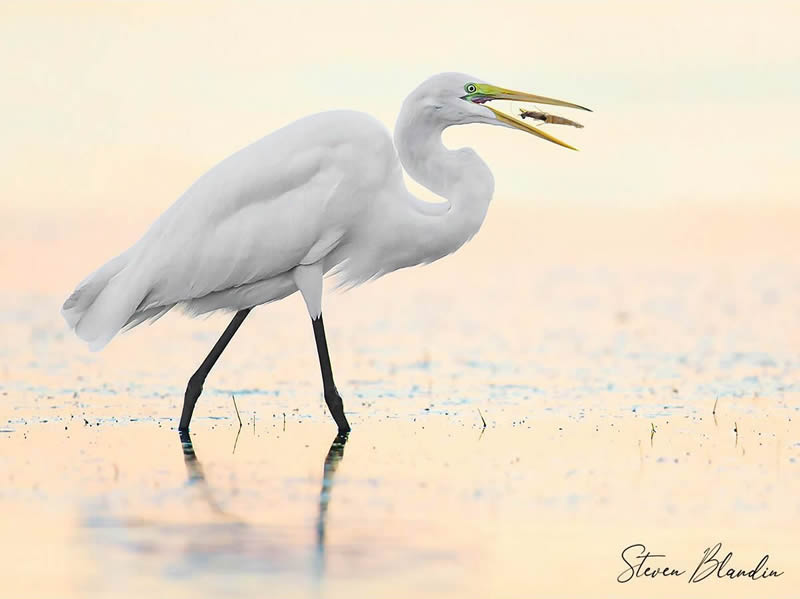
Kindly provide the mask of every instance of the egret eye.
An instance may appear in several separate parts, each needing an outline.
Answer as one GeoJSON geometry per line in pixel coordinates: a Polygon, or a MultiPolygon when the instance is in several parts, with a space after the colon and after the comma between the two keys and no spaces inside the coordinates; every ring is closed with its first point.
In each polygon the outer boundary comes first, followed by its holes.
{"type": "Polygon", "coordinates": [[[466,85],[465,84],[465,89],[468,94],[476,93],[477,89],[475,84],[470,83],[466,85]]]}

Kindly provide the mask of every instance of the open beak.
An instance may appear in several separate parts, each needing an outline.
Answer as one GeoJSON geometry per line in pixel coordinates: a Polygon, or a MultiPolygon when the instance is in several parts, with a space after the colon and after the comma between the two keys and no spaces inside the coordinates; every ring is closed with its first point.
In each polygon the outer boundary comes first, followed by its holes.
{"type": "MultiPolygon", "coordinates": [[[[487,95],[487,100],[498,100],[500,99],[558,106],[590,111],[588,108],[572,103],[547,97],[510,90],[502,88],[492,88],[490,94],[487,95]]],[[[566,148],[578,151],[576,148],[521,120],[501,112],[487,105],[485,107],[492,111],[500,122],[509,126],[529,133],[566,148]]]]}

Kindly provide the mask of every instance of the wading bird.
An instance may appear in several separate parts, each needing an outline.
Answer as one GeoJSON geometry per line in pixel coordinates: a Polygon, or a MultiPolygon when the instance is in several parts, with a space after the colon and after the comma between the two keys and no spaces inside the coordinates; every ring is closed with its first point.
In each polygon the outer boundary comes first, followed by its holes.
{"type": "Polygon", "coordinates": [[[158,318],[178,304],[191,316],[218,310],[236,311],[235,316],[188,383],[178,430],[186,431],[207,375],[253,307],[301,292],[312,320],[323,383],[324,398],[340,432],[350,431],[341,398],[335,386],[322,318],[323,276],[333,273],[343,287],[353,286],[399,269],[435,261],[457,250],[480,229],[493,194],[494,180],[490,169],[471,148],[447,149],[440,139],[445,127],[480,122],[519,129],[567,148],[576,149],[532,126],[486,105],[493,100],[521,101],[589,110],[572,103],[497,87],[465,74],[442,73],[425,80],[404,100],[393,138],[381,123],[365,113],[332,110],[302,118],[245,147],[205,173],[157,220],[137,243],[81,281],[60,310],[68,325],[94,350],[102,349],[118,332],[158,318]],[[414,197],[403,182],[403,168],[418,182],[448,201],[432,203],[414,197]]]}

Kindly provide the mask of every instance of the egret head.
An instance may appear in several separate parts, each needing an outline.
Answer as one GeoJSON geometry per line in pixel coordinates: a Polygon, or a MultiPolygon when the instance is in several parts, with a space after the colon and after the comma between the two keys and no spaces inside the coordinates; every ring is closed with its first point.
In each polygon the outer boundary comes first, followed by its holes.
{"type": "Polygon", "coordinates": [[[585,110],[589,109],[576,104],[547,97],[512,90],[492,85],[469,75],[458,73],[443,73],[434,76],[422,83],[409,97],[406,102],[413,102],[415,111],[426,119],[440,123],[443,127],[460,124],[479,123],[498,125],[518,129],[570,149],[576,149],[536,127],[487,105],[493,100],[507,100],[559,106],[585,110]]]}

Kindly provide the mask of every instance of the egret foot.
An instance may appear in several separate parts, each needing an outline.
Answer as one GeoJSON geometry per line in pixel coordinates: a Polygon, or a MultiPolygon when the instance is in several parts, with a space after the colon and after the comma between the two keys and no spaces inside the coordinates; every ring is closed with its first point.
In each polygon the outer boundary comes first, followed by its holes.
{"type": "Polygon", "coordinates": [[[197,373],[190,378],[185,392],[184,399],[183,409],[178,431],[188,431],[189,426],[195,405],[203,390],[203,380],[196,377],[197,373]]]}
{"type": "Polygon", "coordinates": [[[184,453],[185,456],[194,454],[193,447],[189,431],[187,430],[179,430],[179,437],[181,441],[184,453]]]}
{"type": "Polygon", "coordinates": [[[344,434],[350,432],[351,429],[344,414],[343,401],[337,390],[334,388],[333,390],[325,393],[325,400],[333,418],[337,425],[339,434],[344,434]]]}

